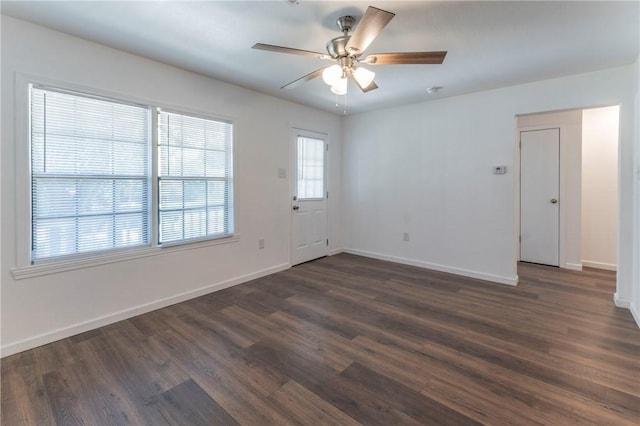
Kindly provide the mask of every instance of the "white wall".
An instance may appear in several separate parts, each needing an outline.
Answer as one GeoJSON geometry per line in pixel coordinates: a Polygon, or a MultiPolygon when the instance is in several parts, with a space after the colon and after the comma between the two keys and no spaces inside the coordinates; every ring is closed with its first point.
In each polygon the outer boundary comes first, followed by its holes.
{"type": "Polygon", "coordinates": [[[2,352],[3,356],[205,292],[288,267],[291,208],[288,179],[278,179],[278,168],[289,168],[289,126],[294,125],[330,134],[329,190],[332,194],[329,207],[330,249],[342,248],[341,205],[341,117],[274,98],[11,18],[2,15],[1,27],[2,45],[2,164],[1,228],[2,232],[1,287],[2,352]],[[236,226],[239,240],[233,243],[175,251],[168,250],[159,255],[18,280],[10,272],[18,263],[16,245],[28,235],[16,235],[16,226],[28,219],[27,215],[16,216],[16,189],[14,156],[17,148],[26,143],[14,125],[23,111],[16,111],[16,77],[25,74],[96,89],[124,99],[133,99],[161,106],[170,106],[232,117],[235,121],[236,138],[235,153],[236,226]],[[258,250],[258,238],[265,238],[265,250],[258,250]]]}
{"type": "Polygon", "coordinates": [[[632,91],[635,94],[634,99],[634,129],[635,151],[634,157],[635,161],[635,167],[634,171],[635,179],[635,187],[634,212],[635,226],[632,233],[633,237],[633,254],[634,264],[632,282],[632,299],[629,307],[637,324],[640,326],[640,54],[634,64],[634,87],[632,91]]]}
{"type": "Polygon", "coordinates": [[[582,127],[583,131],[582,146],[582,261],[583,266],[615,270],[617,261],[618,178],[618,123],[619,109],[616,105],[611,107],[597,108],[584,110],[582,116],[582,127]]]}
{"type": "MultiPolygon", "coordinates": [[[[524,115],[517,117],[518,131],[554,127],[560,128],[560,190],[559,194],[560,208],[560,257],[559,261],[560,267],[578,270],[582,270],[581,259],[581,184],[582,114],[580,110],[567,111],[524,115]]],[[[519,205],[516,205],[516,222],[519,223],[519,205]]],[[[520,196],[518,184],[516,186],[516,199],[520,196]]],[[[518,163],[516,159],[516,171],[518,171],[518,163]]]]}
{"type": "Polygon", "coordinates": [[[608,70],[577,75],[393,108],[347,117],[344,126],[343,160],[345,246],[351,252],[400,261],[505,283],[514,283],[517,279],[516,174],[513,168],[516,156],[515,116],[529,113],[609,105],[620,105],[620,221],[617,301],[628,305],[632,298],[633,242],[633,129],[635,117],[633,107],[633,80],[637,73],[632,65],[608,70]],[[493,165],[507,165],[507,175],[492,175],[493,165]],[[410,232],[410,242],[402,242],[402,232],[410,232]]]}

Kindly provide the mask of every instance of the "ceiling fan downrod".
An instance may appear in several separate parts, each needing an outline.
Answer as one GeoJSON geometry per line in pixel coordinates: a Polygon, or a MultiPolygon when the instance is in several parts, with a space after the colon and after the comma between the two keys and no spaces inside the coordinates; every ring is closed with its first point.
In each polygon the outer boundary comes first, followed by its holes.
{"type": "Polygon", "coordinates": [[[346,36],[349,31],[351,31],[352,28],[356,21],[355,17],[348,15],[341,17],[337,19],[336,24],[340,30],[346,36]]]}
{"type": "Polygon", "coordinates": [[[332,39],[327,43],[326,48],[329,54],[335,59],[347,56],[350,54],[346,47],[351,37],[348,34],[357,20],[352,16],[346,15],[337,19],[336,24],[343,34],[343,35],[332,39]]]}

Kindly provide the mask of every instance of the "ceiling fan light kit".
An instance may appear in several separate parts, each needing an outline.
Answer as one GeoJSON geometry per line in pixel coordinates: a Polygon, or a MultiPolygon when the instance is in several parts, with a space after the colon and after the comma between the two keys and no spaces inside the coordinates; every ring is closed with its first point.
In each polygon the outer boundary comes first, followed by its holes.
{"type": "Polygon", "coordinates": [[[323,80],[327,85],[332,86],[343,76],[343,69],[337,64],[328,67],[322,72],[322,76],[323,80]]]}
{"type": "Polygon", "coordinates": [[[365,68],[361,67],[357,67],[353,73],[354,78],[358,83],[358,85],[365,88],[369,86],[373,81],[375,77],[375,73],[365,68]]]}
{"type": "Polygon", "coordinates": [[[405,64],[442,64],[446,55],[447,51],[427,52],[405,52],[372,54],[360,59],[362,54],[396,14],[369,6],[360,22],[351,35],[349,35],[357,19],[349,15],[338,18],[336,24],[343,35],[332,39],[325,45],[328,54],[292,48],[257,43],[252,47],[255,49],[313,57],[318,59],[335,61],[333,65],[316,70],[285,85],[281,88],[292,88],[321,76],[323,80],[336,95],[345,95],[347,91],[347,82],[350,77],[364,93],[379,88],[374,80],[376,73],[355,64],[362,63],[369,65],[405,64]]]}
{"type": "Polygon", "coordinates": [[[324,69],[322,73],[322,77],[324,82],[331,87],[331,91],[336,94],[343,95],[347,93],[347,80],[348,76],[352,76],[356,81],[359,87],[366,88],[371,85],[375,77],[375,73],[362,67],[354,67],[350,64],[346,65],[341,65],[335,64],[324,69]]]}
{"type": "Polygon", "coordinates": [[[346,95],[347,93],[347,84],[348,82],[346,77],[341,77],[343,78],[339,78],[331,87],[331,90],[334,94],[339,95],[346,95]]]}

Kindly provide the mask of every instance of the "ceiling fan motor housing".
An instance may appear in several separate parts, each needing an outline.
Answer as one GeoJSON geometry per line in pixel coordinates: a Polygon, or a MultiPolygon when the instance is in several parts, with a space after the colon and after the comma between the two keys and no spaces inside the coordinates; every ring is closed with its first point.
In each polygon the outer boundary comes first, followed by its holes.
{"type": "Polygon", "coordinates": [[[351,37],[345,35],[332,39],[327,43],[326,47],[329,54],[334,58],[336,58],[349,55],[346,49],[347,43],[351,37]]]}
{"type": "Polygon", "coordinates": [[[337,37],[329,41],[326,46],[328,52],[333,58],[337,58],[349,55],[346,48],[348,42],[351,37],[346,34],[352,30],[354,23],[355,25],[356,20],[353,16],[348,15],[337,18],[336,24],[343,33],[343,36],[337,37]]]}

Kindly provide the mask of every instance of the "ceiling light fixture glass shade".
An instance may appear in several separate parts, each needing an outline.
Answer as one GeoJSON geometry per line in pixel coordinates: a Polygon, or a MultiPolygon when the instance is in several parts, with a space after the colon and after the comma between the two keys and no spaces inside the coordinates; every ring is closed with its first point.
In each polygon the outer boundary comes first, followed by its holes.
{"type": "Polygon", "coordinates": [[[327,67],[322,73],[322,77],[325,83],[331,86],[337,83],[339,79],[341,79],[343,72],[341,66],[337,64],[327,67]]]}
{"type": "Polygon", "coordinates": [[[339,95],[345,95],[347,92],[347,79],[348,78],[344,77],[339,79],[331,86],[331,90],[334,94],[339,95]]]}
{"type": "Polygon", "coordinates": [[[358,67],[353,73],[355,79],[362,88],[368,87],[375,78],[375,73],[362,67],[358,67]]]}

